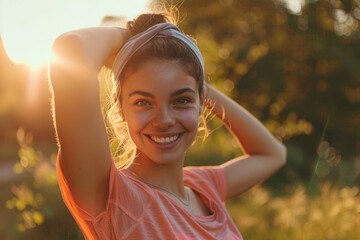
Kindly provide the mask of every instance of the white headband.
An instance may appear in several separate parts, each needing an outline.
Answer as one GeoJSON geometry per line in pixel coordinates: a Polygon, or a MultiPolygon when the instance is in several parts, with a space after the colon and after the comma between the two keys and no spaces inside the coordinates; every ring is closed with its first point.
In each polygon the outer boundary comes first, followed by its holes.
{"type": "Polygon", "coordinates": [[[118,79],[127,62],[130,60],[134,53],[151,40],[155,37],[173,37],[178,39],[185,43],[190,47],[200,64],[202,68],[202,78],[204,78],[204,64],[202,56],[200,51],[196,44],[188,37],[184,34],[174,25],[170,23],[162,23],[154,25],[145,31],[135,35],[128,40],[123,46],[115,58],[112,68],[113,73],[116,80],[118,79]]]}

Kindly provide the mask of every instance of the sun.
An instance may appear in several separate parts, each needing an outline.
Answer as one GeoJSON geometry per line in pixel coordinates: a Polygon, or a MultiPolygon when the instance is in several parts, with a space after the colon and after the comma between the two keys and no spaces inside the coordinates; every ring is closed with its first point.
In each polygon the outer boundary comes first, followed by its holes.
{"type": "Polygon", "coordinates": [[[6,51],[10,59],[16,63],[23,63],[28,65],[33,69],[38,69],[41,65],[46,64],[50,56],[51,46],[56,37],[65,32],[85,27],[90,27],[99,26],[102,18],[108,15],[115,16],[122,16],[127,19],[131,19],[144,12],[149,8],[149,0],[137,0],[133,1],[117,0],[91,1],[85,0],[69,1],[71,0],[55,1],[31,0],[2,0],[0,3],[0,31],[6,51]]]}

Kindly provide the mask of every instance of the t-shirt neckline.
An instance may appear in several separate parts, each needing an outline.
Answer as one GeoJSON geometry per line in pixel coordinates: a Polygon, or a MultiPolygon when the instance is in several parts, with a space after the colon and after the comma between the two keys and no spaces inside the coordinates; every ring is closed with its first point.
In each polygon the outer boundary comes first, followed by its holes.
{"type": "Polygon", "coordinates": [[[189,215],[203,222],[209,222],[215,220],[216,218],[214,209],[212,209],[213,204],[211,198],[208,197],[204,194],[200,192],[196,186],[191,185],[191,182],[184,181],[184,186],[189,188],[193,191],[199,195],[205,205],[212,213],[209,215],[205,216],[201,216],[194,213],[188,210],[187,208],[168,193],[159,189],[152,187],[139,179],[133,172],[127,169],[121,169],[120,171],[122,170],[130,177],[134,180],[140,183],[150,189],[154,192],[159,193],[164,196],[168,199],[174,204],[180,208],[184,211],[189,215]],[[205,200],[209,203],[208,205],[203,201],[205,200]]]}

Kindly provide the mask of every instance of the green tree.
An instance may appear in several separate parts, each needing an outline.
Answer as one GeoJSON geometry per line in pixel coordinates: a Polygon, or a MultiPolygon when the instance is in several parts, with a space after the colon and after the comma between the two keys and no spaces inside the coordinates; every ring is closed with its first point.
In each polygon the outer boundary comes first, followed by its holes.
{"type": "MultiPolygon", "coordinates": [[[[291,181],[296,178],[309,181],[315,170],[318,177],[349,182],[360,181],[360,145],[359,141],[360,131],[360,46],[359,42],[360,30],[360,1],[320,0],[297,1],[279,0],[267,1],[263,0],[255,1],[212,0],[206,1],[194,0],[177,2],[181,22],[180,27],[187,33],[196,37],[205,61],[206,71],[211,83],[215,85],[248,109],[264,123],[270,131],[288,146],[288,164],[277,176],[291,181]],[[320,155],[318,149],[323,141],[328,143],[325,154],[320,155]]],[[[157,3],[174,4],[174,1],[157,1],[157,3]]]]}

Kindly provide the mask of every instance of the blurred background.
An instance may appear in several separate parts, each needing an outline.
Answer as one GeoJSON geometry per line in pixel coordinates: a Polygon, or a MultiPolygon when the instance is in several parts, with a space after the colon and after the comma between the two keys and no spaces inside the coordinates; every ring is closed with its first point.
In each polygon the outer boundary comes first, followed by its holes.
{"type": "MultiPolygon", "coordinates": [[[[236,1],[232,0],[132,1],[86,1],[0,0],[0,231],[1,239],[83,239],[82,235],[63,202],[58,188],[55,167],[57,149],[51,116],[49,86],[47,76],[47,61],[52,41],[63,32],[85,27],[117,24],[121,26],[127,21],[150,9],[157,9],[162,5],[177,7],[180,25],[184,32],[195,37],[203,54],[208,81],[254,114],[288,149],[288,164],[267,181],[244,194],[227,202],[227,207],[234,221],[245,239],[358,239],[360,235],[360,196],[359,192],[360,172],[360,0],[250,0],[236,1]]],[[[209,121],[209,129],[214,131],[205,141],[199,140],[188,154],[186,165],[214,165],[223,163],[241,152],[237,147],[236,141],[215,118],[209,121]]]]}

